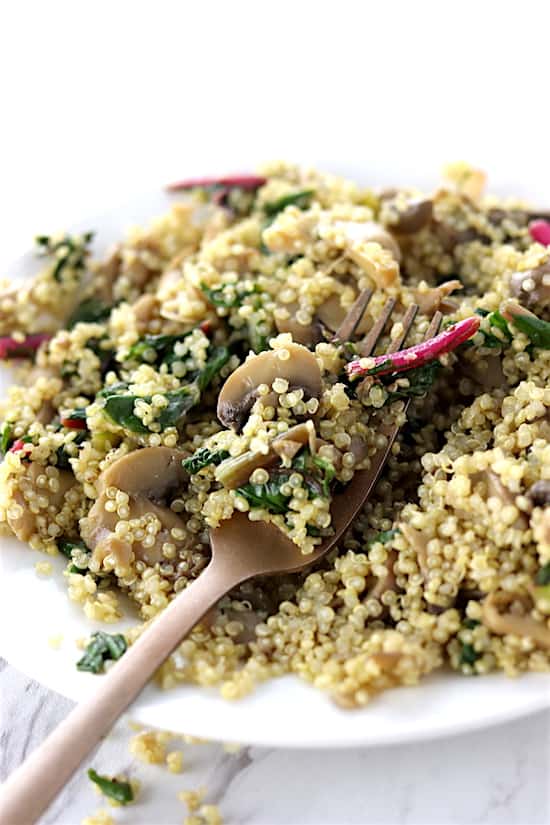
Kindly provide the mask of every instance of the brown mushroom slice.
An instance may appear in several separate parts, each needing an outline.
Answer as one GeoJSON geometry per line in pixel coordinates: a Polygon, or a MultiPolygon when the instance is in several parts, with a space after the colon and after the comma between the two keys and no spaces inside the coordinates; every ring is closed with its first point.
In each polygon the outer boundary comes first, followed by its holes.
{"type": "Polygon", "coordinates": [[[71,471],[58,470],[58,488],[54,491],[48,486],[38,486],[38,480],[41,476],[46,478],[46,466],[37,462],[31,462],[23,475],[17,478],[17,487],[14,492],[13,496],[15,503],[23,511],[18,515],[11,514],[15,508],[8,508],[7,515],[8,525],[17,538],[23,541],[28,542],[34,534],[43,534],[51,537],[40,528],[41,517],[56,515],[62,509],[66,494],[78,483],[71,471]]]}
{"type": "Polygon", "coordinates": [[[510,287],[512,294],[516,297],[528,308],[533,308],[540,304],[543,307],[547,307],[550,303],[550,262],[547,262],[537,267],[523,272],[517,272],[512,275],[510,282],[510,287]]]}
{"type": "MultiPolygon", "coordinates": [[[[499,476],[491,470],[488,470],[484,473],[487,480],[487,486],[488,496],[498,498],[506,506],[511,505],[515,506],[515,496],[502,482],[499,476]]],[[[524,514],[520,513],[513,525],[515,528],[525,530],[528,526],[527,520],[524,514]]]]}
{"type": "Polygon", "coordinates": [[[81,533],[82,537],[100,564],[108,554],[113,554],[120,566],[127,567],[133,553],[136,558],[150,565],[164,560],[163,546],[167,541],[175,546],[176,552],[186,547],[189,541],[184,521],[167,506],[167,500],[186,480],[187,474],[182,465],[185,454],[166,447],[150,447],[134,451],[113,462],[101,475],[98,485],[99,496],[87,516],[81,523],[81,533]],[[108,502],[107,491],[111,486],[129,495],[127,506],[128,514],[124,521],[144,519],[148,513],[160,521],[160,528],[154,537],[154,542],[150,547],[143,543],[147,536],[145,531],[142,539],[129,543],[116,533],[116,526],[119,520],[118,514],[105,509],[108,502]],[[171,533],[175,527],[183,531],[184,538],[175,540],[171,533]]]}
{"type": "Polygon", "coordinates": [[[550,505],[550,480],[540,480],[531,485],[525,496],[532,502],[534,507],[545,507],[550,505]]]}
{"type": "Polygon", "coordinates": [[[344,234],[346,238],[351,244],[368,243],[375,243],[380,245],[384,249],[391,253],[398,263],[401,259],[401,251],[398,243],[387,229],[380,224],[373,221],[360,222],[356,221],[337,221],[334,226],[341,230],[344,234]]]}
{"type": "Polygon", "coordinates": [[[111,464],[101,475],[98,487],[100,493],[110,486],[115,487],[131,495],[144,497],[154,501],[164,501],[169,493],[178,488],[184,483],[188,476],[182,465],[185,454],[179,451],[166,447],[159,446],[140,449],[131,452],[111,464]]]}
{"type": "Polygon", "coordinates": [[[416,199],[410,201],[404,210],[399,210],[397,221],[391,225],[391,229],[396,233],[402,235],[408,235],[417,233],[428,225],[432,219],[433,211],[433,203],[431,199],[416,199]]]}
{"type": "Polygon", "coordinates": [[[220,464],[215,471],[216,480],[229,489],[235,489],[247,483],[251,474],[260,467],[266,468],[276,464],[279,459],[284,456],[291,458],[307,443],[315,432],[313,422],[307,421],[296,425],[274,439],[269,446],[268,454],[252,451],[248,451],[240,456],[227,459],[220,464]]]}
{"type": "Polygon", "coordinates": [[[291,333],[294,342],[310,347],[314,346],[323,339],[320,326],[318,322],[314,320],[313,323],[306,325],[300,323],[295,317],[298,307],[297,303],[283,306],[289,313],[289,317],[285,318],[275,317],[275,323],[278,333],[291,333]]]}
{"type": "Polygon", "coordinates": [[[521,615],[510,612],[502,612],[502,608],[506,608],[513,602],[518,600],[518,595],[501,591],[494,591],[483,600],[482,613],[483,623],[493,632],[499,635],[512,635],[531,638],[539,647],[550,649],[550,628],[542,622],[537,621],[529,615],[521,615]]]}
{"type": "Polygon", "coordinates": [[[217,414],[220,421],[227,427],[231,427],[237,431],[241,430],[255,401],[258,397],[258,386],[265,385],[271,387],[276,378],[285,379],[288,383],[290,391],[300,388],[304,389],[304,400],[320,397],[322,389],[321,372],[314,354],[303,346],[292,343],[283,348],[264,352],[249,357],[225,382],[218,397],[217,414]]]}
{"type": "Polygon", "coordinates": [[[434,288],[423,289],[417,288],[412,290],[414,301],[419,307],[419,312],[430,317],[434,315],[436,311],[449,312],[457,308],[454,303],[447,300],[448,296],[452,293],[457,290],[463,289],[463,285],[459,280],[455,279],[443,283],[434,288]]]}
{"type": "Polygon", "coordinates": [[[379,600],[383,594],[389,590],[394,591],[396,590],[396,579],[394,571],[394,566],[397,559],[397,553],[395,550],[391,549],[388,554],[385,565],[386,571],[385,575],[377,579],[375,583],[368,593],[368,598],[373,598],[379,600]]]}

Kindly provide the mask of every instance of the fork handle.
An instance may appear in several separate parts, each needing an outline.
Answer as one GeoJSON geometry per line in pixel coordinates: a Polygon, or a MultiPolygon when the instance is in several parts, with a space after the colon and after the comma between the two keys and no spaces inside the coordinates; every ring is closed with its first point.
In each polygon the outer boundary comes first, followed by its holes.
{"type": "Polygon", "coordinates": [[[0,790],[0,825],[32,825],[46,809],[85,758],[108,732],[119,717],[140,693],[158,668],[209,609],[226,593],[243,579],[242,574],[214,558],[197,579],[180,593],[104,676],[98,678],[96,692],[76,707],[65,719],[7,780],[0,790]]]}

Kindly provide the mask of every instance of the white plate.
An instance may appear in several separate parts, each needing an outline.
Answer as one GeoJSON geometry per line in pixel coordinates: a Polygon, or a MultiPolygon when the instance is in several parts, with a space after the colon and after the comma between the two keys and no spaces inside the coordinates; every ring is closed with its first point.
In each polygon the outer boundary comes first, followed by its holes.
{"type": "MultiPolygon", "coordinates": [[[[227,741],[287,747],[343,747],[357,745],[380,745],[426,739],[470,730],[522,716],[550,705],[550,674],[529,674],[513,680],[498,674],[480,678],[441,673],[422,681],[418,687],[396,689],[380,695],[364,710],[348,712],[336,708],[326,696],[292,676],[262,684],[251,696],[235,703],[224,702],[215,691],[186,686],[167,692],[150,686],[131,709],[131,718],[156,727],[227,741]]],[[[93,692],[101,677],[76,671],[75,663],[80,654],[75,642],[100,627],[111,632],[137,622],[135,617],[108,627],[91,623],[84,616],[80,607],[69,602],[62,573],[66,561],[60,557],[53,559],[54,576],[41,580],[35,572],[34,563],[47,558],[12,539],[2,539],[0,551],[0,652],[11,664],[50,688],[76,701],[93,692]],[[62,648],[54,651],[47,640],[62,633],[62,648]]],[[[137,198],[131,204],[75,224],[74,229],[96,229],[99,236],[97,251],[121,236],[126,228],[164,210],[169,198],[158,192],[137,198]]],[[[23,276],[37,267],[29,253],[9,270],[12,276],[23,276]]],[[[6,383],[5,369],[0,377],[6,383]]]]}

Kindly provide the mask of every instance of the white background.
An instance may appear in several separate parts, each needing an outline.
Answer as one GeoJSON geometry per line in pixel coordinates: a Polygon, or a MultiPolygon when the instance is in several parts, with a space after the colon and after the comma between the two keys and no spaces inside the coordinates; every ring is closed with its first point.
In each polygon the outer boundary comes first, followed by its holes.
{"type": "MultiPolygon", "coordinates": [[[[0,19],[0,261],[23,249],[35,233],[60,228],[74,219],[186,174],[249,169],[260,159],[278,157],[307,161],[352,174],[356,169],[364,183],[434,182],[442,162],[464,158],[486,168],[498,192],[525,192],[550,207],[549,120],[549,5],[545,2],[373,2],[289,0],[245,2],[125,2],[48,2],[4,3],[0,19]]],[[[290,823],[306,821],[410,823],[443,822],[550,822],[550,805],[543,786],[548,775],[548,716],[508,726],[509,734],[495,731],[415,749],[353,757],[325,755],[314,761],[313,785],[301,793],[288,771],[303,772],[309,760],[274,755],[270,762],[257,758],[256,781],[243,781],[229,803],[230,822],[290,823]],[[382,781],[391,771],[397,765],[392,783],[382,781]],[[325,790],[335,776],[330,800],[325,790]]],[[[2,719],[3,726],[18,742],[33,730],[22,687],[15,714],[2,719]]],[[[89,796],[55,816],[58,825],[70,825],[94,806],[89,796]]],[[[77,801],[87,794],[83,786],[76,786],[77,801]]]]}

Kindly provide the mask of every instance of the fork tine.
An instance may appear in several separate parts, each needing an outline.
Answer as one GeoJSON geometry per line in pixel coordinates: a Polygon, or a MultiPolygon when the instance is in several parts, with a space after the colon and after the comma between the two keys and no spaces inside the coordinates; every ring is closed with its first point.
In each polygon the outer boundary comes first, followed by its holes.
{"type": "Polygon", "coordinates": [[[359,344],[358,349],[361,356],[366,357],[370,356],[374,350],[377,342],[383,331],[395,305],[395,300],[391,298],[386,302],[379,318],[374,325],[364,340],[359,344]]]}
{"type": "Polygon", "coordinates": [[[344,319],[342,323],[338,328],[331,339],[333,342],[342,341],[342,342],[349,341],[353,335],[363,316],[370,300],[372,296],[372,290],[367,288],[361,292],[344,319]]]}
{"type": "Polygon", "coordinates": [[[443,316],[440,311],[436,311],[429,326],[425,336],[425,340],[435,336],[438,332],[440,327],[443,316]]]}
{"type": "Polygon", "coordinates": [[[409,333],[419,308],[419,305],[413,303],[408,308],[402,321],[403,331],[400,336],[391,343],[387,350],[388,353],[396,352],[401,349],[409,333]]]}

